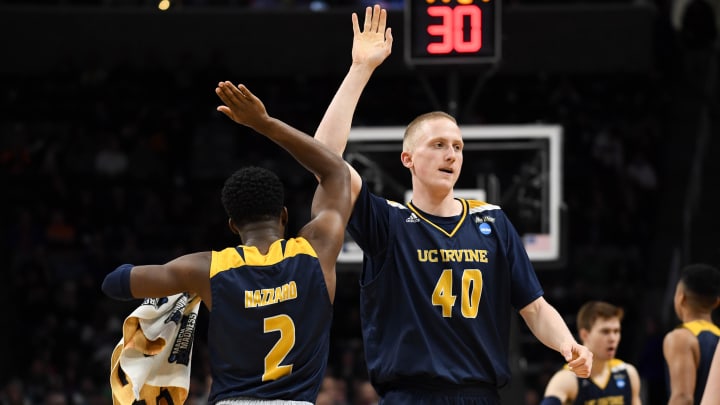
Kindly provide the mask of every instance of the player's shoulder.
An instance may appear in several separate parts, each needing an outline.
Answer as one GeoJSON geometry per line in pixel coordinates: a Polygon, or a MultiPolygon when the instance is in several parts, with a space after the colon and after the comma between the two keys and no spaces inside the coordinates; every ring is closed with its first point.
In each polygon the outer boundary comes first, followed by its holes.
{"type": "Polygon", "coordinates": [[[617,360],[623,364],[613,367],[611,363],[611,371],[613,372],[618,371],[625,371],[629,376],[634,377],[639,377],[639,374],[636,367],[632,364],[621,360],[617,360]]]}
{"type": "Polygon", "coordinates": [[[693,345],[697,345],[697,338],[693,332],[681,325],[666,333],[663,340],[663,344],[664,350],[678,350],[685,351],[689,347],[693,345]]]}
{"type": "Polygon", "coordinates": [[[467,199],[466,202],[468,206],[469,213],[473,214],[489,212],[497,212],[502,213],[502,209],[501,206],[483,201],[479,200],[467,199]]]}
{"type": "Polygon", "coordinates": [[[467,202],[469,210],[473,212],[479,212],[495,210],[501,210],[500,206],[483,201],[474,199],[463,199],[467,202]]]}
{"type": "Polygon", "coordinates": [[[406,206],[403,204],[392,200],[386,199],[384,199],[387,205],[391,207],[392,208],[404,210],[408,210],[407,206],[406,206]]]}
{"type": "Polygon", "coordinates": [[[498,205],[479,200],[465,199],[468,209],[468,214],[470,215],[479,216],[486,220],[486,222],[494,222],[495,219],[504,215],[502,208],[498,205]]]}
{"type": "Polygon", "coordinates": [[[563,393],[573,399],[577,393],[577,375],[570,370],[566,363],[563,367],[555,372],[549,381],[546,393],[551,393],[556,394],[563,393]]]}
{"type": "Polygon", "coordinates": [[[703,332],[710,332],[716,335],[720,335],[720,328],[712,322],[707,321],[702,319],[696,319],[682,324],[681,327],[690,331],[696,336],[703,332]]]}
{"type": "Polygon", "coordinates": [[[617,358],[614,358],[609,360],[608,366],[613,373],[627,370],[632,366],[628,363],[622,360],[617,358]]]}
{"type": "Polygon", "coordinates": [[[560,378],[565,378],[569,376],[576,377],[575,373],[571,370],[568,364],[564,364],[555,374],[556,376],[560,376],[560,378]]]}

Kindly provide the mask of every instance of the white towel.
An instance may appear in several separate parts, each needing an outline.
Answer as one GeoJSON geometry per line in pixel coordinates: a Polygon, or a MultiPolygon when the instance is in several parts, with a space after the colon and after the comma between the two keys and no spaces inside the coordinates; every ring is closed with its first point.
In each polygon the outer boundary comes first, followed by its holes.
{"type": "Polygon", "coordinates": [[[199,295],[183,293],[166,297],[147,299],[124,320],[123,327],[123,337],[112,352],[110,380],[114,405],[124,405],[143,400],[148,404],[183,404],[187,397],[189,389],[193,340],[200,301],[199,295]]]}

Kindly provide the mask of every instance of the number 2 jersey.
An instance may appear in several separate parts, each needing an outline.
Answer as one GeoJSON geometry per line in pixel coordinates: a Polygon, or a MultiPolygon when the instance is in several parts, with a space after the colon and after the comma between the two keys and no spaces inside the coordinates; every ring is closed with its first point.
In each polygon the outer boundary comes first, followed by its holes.
{"type": "Polygon", "coordinates": [[[410,203],[405,206],[370,193],[364,182],[348,226],[348,231],[364,252],[361,286],[361,320],[366,359],[371,381],[381,395],[391,389],[451,389],[460,386],[489,385],[500,388],[509,381],[510,371],[508,362],[510,322],[513,310],[519,310],[544,294],[518,234],[499,206],[478,201],[458,199],[463,208],[460,216],[444,218],[423,213],[410,203]]]}
{"type": "Polygon", "coordinates": [[[240,246],[212,252],[211,276],[212,310],[209,315],[208,342],[212,381],[209,403],[235,397],[305,401],[314,403],[325,372],[329,349],[329,336],[332,319],[332,306],[321,268],[314,249],[304,237],[275,241],[264,256],[255,247],[240,246]]]}

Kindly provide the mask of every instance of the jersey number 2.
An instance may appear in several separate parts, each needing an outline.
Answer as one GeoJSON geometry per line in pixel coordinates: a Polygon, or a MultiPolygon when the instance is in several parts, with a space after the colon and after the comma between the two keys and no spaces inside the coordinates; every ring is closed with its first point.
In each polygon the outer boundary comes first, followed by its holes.
{"type": "MultiPolygon", "coordinates": [[[[465,269],[462,276],[461,299],[461,309],[462,315],[466,318],[475,318],[478,312],[478,308],[482,290],[482,274],[479,269],[465,269]]],[[[453,294],[453,273],[451,269],[444,269],[437,282],[432,294],[432,305],[442,306],[442,311],[443,317],[452,317],[452,309],[456,300],[456,295],[453,294]]]]}
{"type": "Polygon", "coordinates": [[[291,373],[294,365],[280,365],[295,344],[295,328],[293,320],[287,315],[282,314],[264,319],[264,333],[280,331],[280,335],[279,339],[264,359],[264,372],[262,378],[262,382],[276,380],[291,373]]]}

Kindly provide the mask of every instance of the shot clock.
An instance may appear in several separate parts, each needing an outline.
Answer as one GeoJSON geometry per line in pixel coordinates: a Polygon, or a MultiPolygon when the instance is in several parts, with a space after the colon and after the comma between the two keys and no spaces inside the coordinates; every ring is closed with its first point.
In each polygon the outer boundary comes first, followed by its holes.
{"type": "Polygon", "coordinates": [[[409,65],[449,65],[493,63],[500,57],[501,0],[405,0],[405,59],[409,65]]]}

